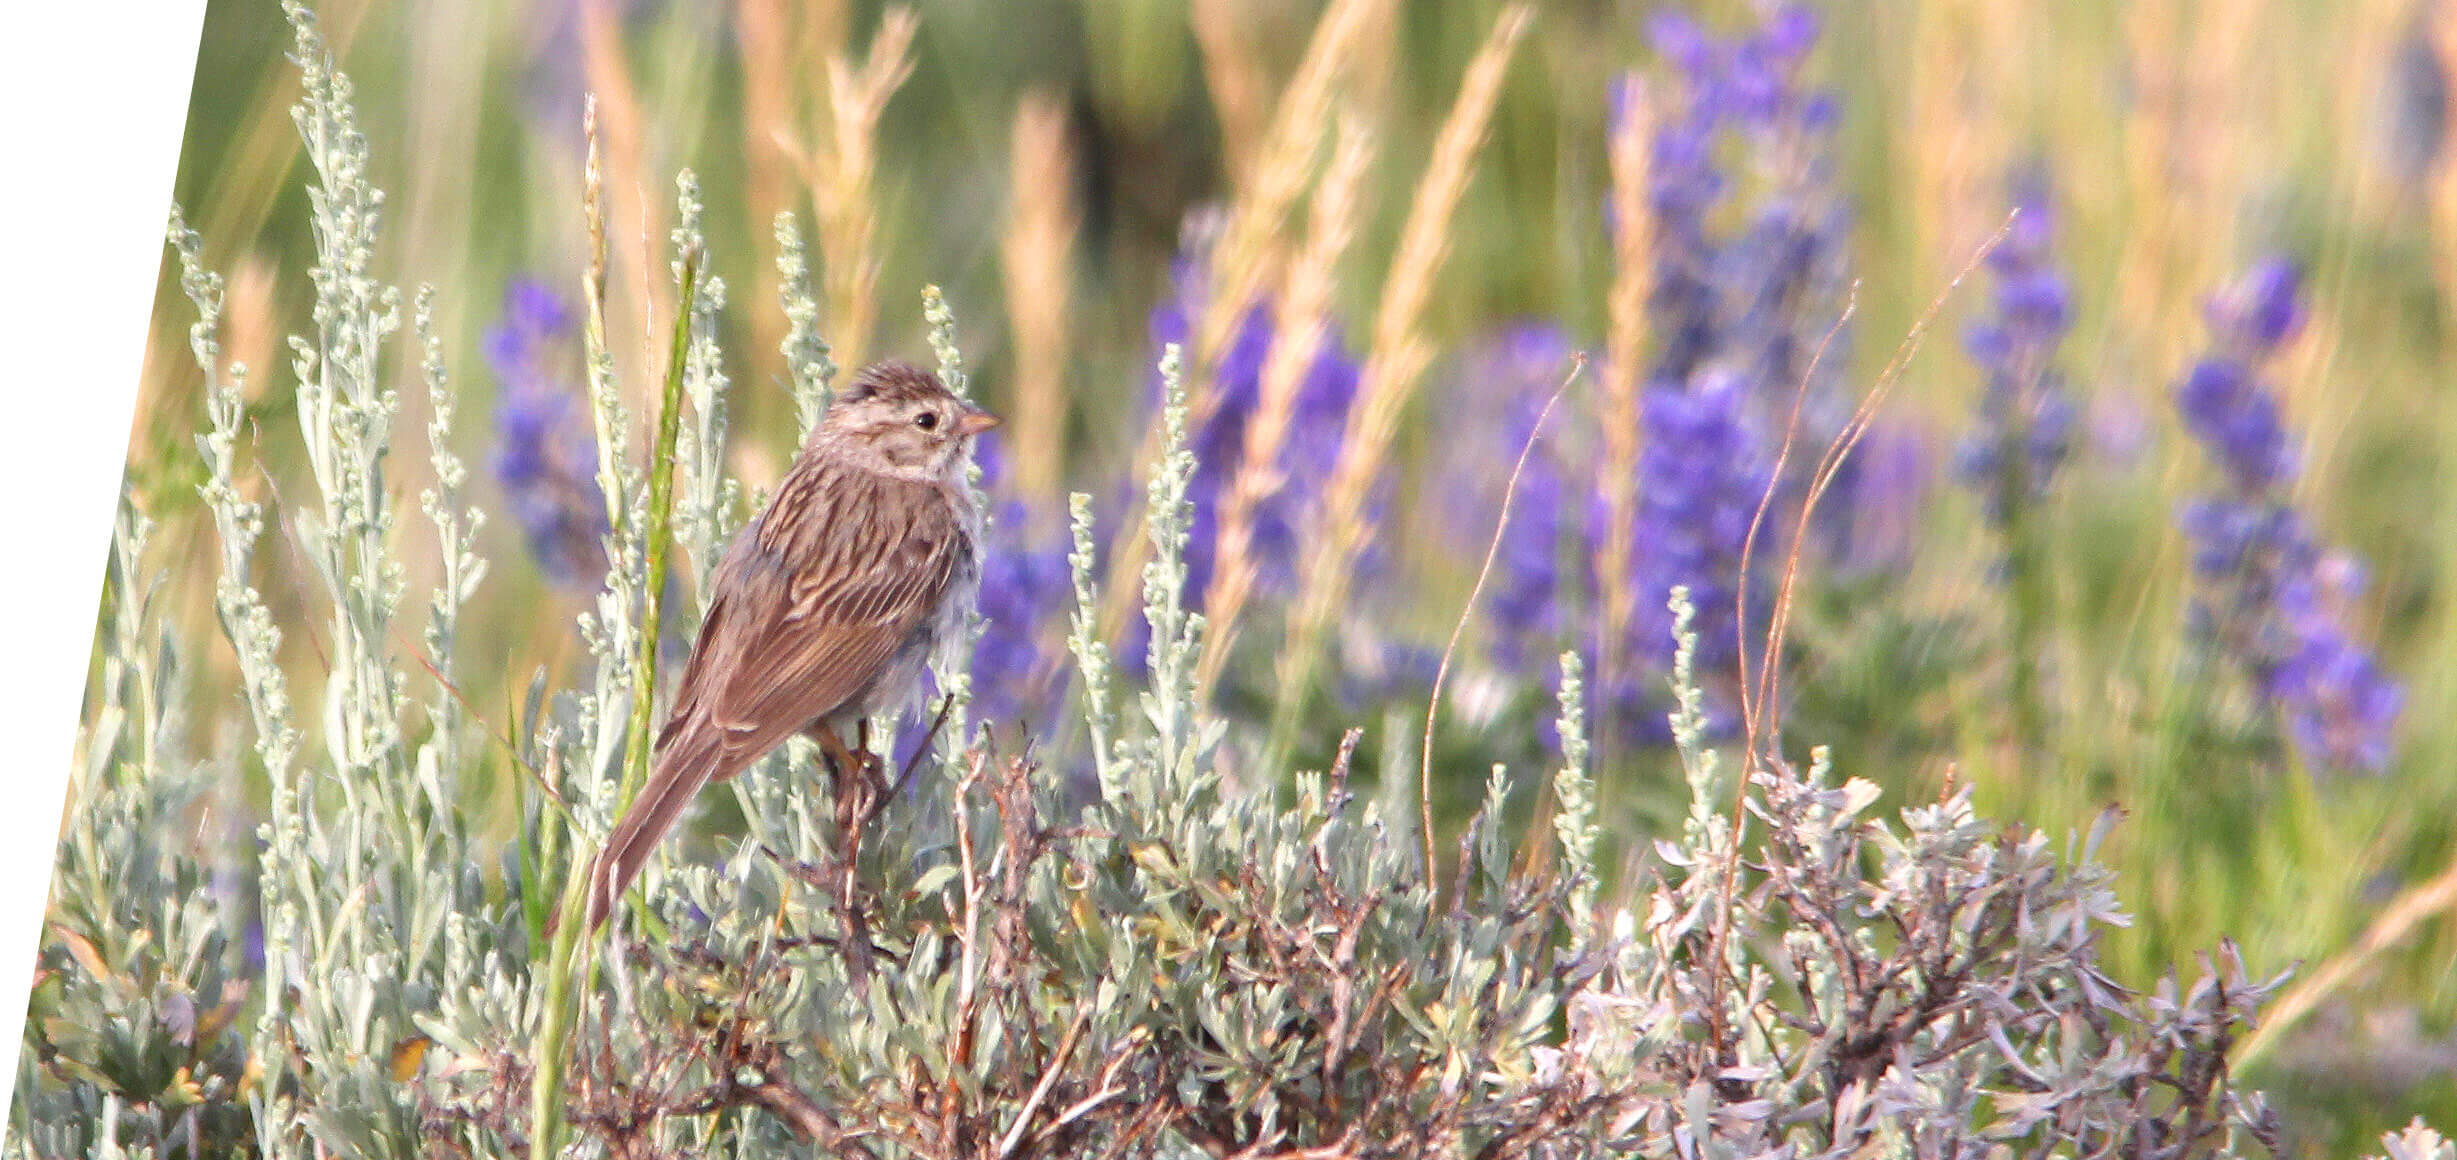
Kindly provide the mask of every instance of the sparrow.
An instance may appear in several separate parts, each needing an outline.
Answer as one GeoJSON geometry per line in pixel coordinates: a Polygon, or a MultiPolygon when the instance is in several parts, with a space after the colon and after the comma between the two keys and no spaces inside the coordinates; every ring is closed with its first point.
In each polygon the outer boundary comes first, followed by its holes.
{"type": "Polygon", "coordinates": [[[1001,420],[956,395],[932,372],[892,359],[865,367],[830,406],[761,513],[737,534],[712,574],[706,614],[679,681],[673,706],[655,739],[652,771],[587,869],[587,930],[595,931],[700,789],[734,776],[797,732],[811,736],[840,768],[854,759],[842,738],[875,718],[898,718],[921,697],[925,669],[939,644],[960,632],[976,606],[980,580],[981,519],[965,480],[973,438],[1001,420]]]}

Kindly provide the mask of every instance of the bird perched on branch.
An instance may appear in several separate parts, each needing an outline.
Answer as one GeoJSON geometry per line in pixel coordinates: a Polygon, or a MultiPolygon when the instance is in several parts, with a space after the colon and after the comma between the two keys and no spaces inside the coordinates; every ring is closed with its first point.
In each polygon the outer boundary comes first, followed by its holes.
{"type": "Polygon", "coordinates": [[[669,716],[656,737],[653,770],[588,869],[587,929],[596,929],[701,787],[728,779],[797,732],[813,737],[841,779],[867,767],[844,742],[849,730],[866,740],[869,719],[898,716],[919,699],[924,671],[939,642],[958,632],[977,603],[981,523],[964,478],[972,439],[1000,419],[953,394],[936,375],[907,363],[887,360],[864,368],[834,401],[761,514],[737,534],[713,575],[707,610],[669,716]]]}

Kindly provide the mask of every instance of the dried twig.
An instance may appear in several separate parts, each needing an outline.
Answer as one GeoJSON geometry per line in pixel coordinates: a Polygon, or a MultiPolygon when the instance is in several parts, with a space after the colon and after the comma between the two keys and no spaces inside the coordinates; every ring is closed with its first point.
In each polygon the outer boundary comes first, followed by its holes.
{"type": "MultiPolygon", "coordinates": [[[[1519,453],[1504,490],[1488,550],[1442,654],[1429,695],[1420,762],[1419,803],[1424,875],[1429,888],[1438,883],[1431,810],[1431,770],[1438,709],[1451,664],[1472,613],[1495,565],[1508,524],[1518,485],[1552,410],[1586,367],[1587,357],[1583,352],[1572,355],[1572,364],[1565,377],[1540,410],[1519,453]]],[[[1343,741],[1343,757],[1350,743],[1343,741]]]]}

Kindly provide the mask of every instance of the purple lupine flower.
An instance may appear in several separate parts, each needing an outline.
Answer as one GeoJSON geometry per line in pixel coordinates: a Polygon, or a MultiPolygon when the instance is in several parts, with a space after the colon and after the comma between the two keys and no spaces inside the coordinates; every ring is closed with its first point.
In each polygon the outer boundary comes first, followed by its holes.
{"type": "Polygon", "coordinates": [[[2297,744],[2309,753],[2326,754],[2334,764],[2370,770],[2382,769],[2389,759],[2391,734],[2403,702],[2403,686],[2381,673],[2373,657],[2339,628],[2343,612],[2361,590],[2361,566],[2343,552],[2323,553],[2310,576],[2297,578],[2282,589],[2280,603],[2292,649],[2273,677],[2272,697],[2286,707],[2289,728],[2297,744]]]}
{"type": "Polygon", "coordinates": [[[2015,178],[2014,202],[2018,213],[2006,238],[1987,258],[1996,282],[1992,313],[1969,329],[1965,344],[1971,358],[1987,375],[1976,429],[1957,452],[1956,474],[1980,493],[1988,518],[2001,526],[2016,507],[2043,496],[2071,451],[2076,412],[2053,358],[2072,324],[2069,283],[2052,262],[2055,220],[2043,172],[2031,171],[2015,178]]]}
{"type": "MultiPolygon", "coordinates": [[[[1742,591],[1741,558],[1767,484],[1770,455],[1748,415],[1749,397],[1756,385],[1738,371],[1714,368],[1685,389],[1655,388],[1644,397],[1642,420],[1649,437],[1640,455],[1635,543],[1641,548],[1636,561],[1637,605],[1634,610],[1635,652],[1668,669],[1675,645],[1667,602],[1674,586],[1686,586],[1696,610],[1697,666],[1702,671],[1724,672],[1737,666],[1739,632],[1737,600],[1742,591]]],[[[1752,624],[1764,624],[1759,607],[1767,593],[1762,565],[1749,584],[1752,624]]]]}
{"type": "MultiPolygon", "coordinates": [[[[1345,422],[1358,385],[1359,363],[1347,356],[1337,327],[1328,329],[1298,388],[1278,465],[1282,478],[1281,489],[1254,511],[1251,547],[1262,593],[1284,594],[1294,582],[1300,536],[1343,446],[1345,422]]],[[[1275,337],[1269,303],[1257,303],[1244,313],[1220,358],[1210,410],[1188,437],[1198,465],[1188,487],[1193,513],[1187,550],[1189,607],[1197,607],[1213,576],[1222,503],[1244,461],[1246,429],[1261,401],[1262,377],[1275,337]]],[[[1198,243],[1195,254],[1179,258],[1175,273],[1176,294],[1153,311],[1150,324],[1154,350],[1172,341],[1192,350],[1194,323],[1204,309],[1203,256],[1198,243]]]]}
{"type": "MultiPolygon", "coordinates": [[[[1665,603],[1672,587],[1687,587],[1697,611],[1698,666],[1713,688],[1738,666],[1739,601],[1748,601],[1751,623],[1760,626],[1821,450],[1844,430],[1853,408],[1841,389],[1845,336],[1835,330],[1847,277],[1849,215],[1833,179],[1834,100],[1802,82],[1801,69],[1818,36],[1816,16],[1805,4],[1781,4],[1756,28],[1727,39],[1709,33],[1682,12],[1658,11],[1648,29],[1658,53],[1675,67],[1679,84],[1657,101],[1651,146],[1652,283],[1648,323],[1657,345],[1644,393],[1632,619],[1621,653],[1662,669],[1676,648],[1665,603]],[[1739,566],[1752,523],[1773,490],[1748,575],[1739,566]],[[1796,414],[1791,466],[1776,480],[1775,457],[1796,414]],[[1748,179],[1733,180],[1724,165],[1744,165],[1748,179]]],[[[1861,572],[1886,566],[1908,549],[1909,516],[1925,484],[1927,459],[1914,434],[1888,430],[1844,461],[1815,517],[1814,544],[1829,563],[1861,572]]],[[[1655,679],[1621,668],[1594,686],[1599,726],[1645,739],[1663,735],[1655,679]]],[[[1634,81],[1611,92],[1610,120],[1616,132],[1630,111],[1634,81]]],[[[1607,517],[1599,490],[1591,506],[1589,538],[1600,543],[1607,517]]]]}
{"type": "Polygon", "coordinates": [[[574,588],[595,588],[606,570],[603,541],[608,529],[605,502],[596,478],[597,457],[592,420],[576,381],[575,327],[571,307],[542,282],[523,276],[506,287],[502,313],[485,334],[485,360],[498,382],[497,439],[490,464],[533,556],[548,579],[574,588]]]}
{"type": "MultiPolygon", "coordinates": [[[[1710,362],[1738,362],[1761,378],[1766,397],[1754,405],[1780,423],[1838,312],[1839,294],[1846,284],[1848,214],[1833,190],[1832,140],[1836,119],[1832,96],[1803,86],[1798,72],[1818,33],[1815,15],[1802,4],[1778,6],[1756,31],[1718,41],[1679,12],[1659,12],[1649,25],[1656,47],[1679,69],[1682,85],[1659,110],[1652,150],[1650,204],[1656,219],[1655,299],[1650,305],[1660,346],[1654,378],[1684,382],[1710,362]],[[1718,168],[1718,144],[1737,137],[1761,193],[1745,208],[1737,231],[1725,223],[1725,196],[1734,186],[1718,168]]],[[[1830,435],[1848,415],[1821,398],[1827,389],[1813,392],[1809,434],[1830,435]]],[[[1611,92],[1610,121],[1616,132],[1627,113],[1631,80],[1611,92]]],[[[1816,387],[1827,387],[1841,361],[1831,349],[1816,387]]]]}
{"type": "MultiPolygon", "coordinates": [[[[1346,420],[1358,386],[1360,364],[1348,355],[1340,331],[1328,327],[1300,382],[1276,466],[1281,477],[1280,489],[1253,512],[1249,554],[1257,572],[1255,595],[1268,598],[1288,595],[1295,583],[1301,541],[1343,446],[1346,420]]],[[[1191,510],[1183,597],[1189,609],[1199,611],[1218,564],[1217,555],[1223,502],[1243,464],[1246,429],[1260,403],[1262,376],[1275,339],[1271,303],[1260,300],[1247,308],[1220,356],[1207,409],[1188,436],[1197,463],[1187,491],[1191,510]]],[[[1199,214],[1189,219],[1172,273],[1172,294],[1153,309],[1149,322],[1154,355],[1167,343],[1178,343],[1192,355],[1195,325],[1204,313],[1208,292],[1207,258],[1217,219],[1199,214]]],[[[1145,675],[1149,626],[1133,618],[1116,658],[1129,675],[1145,675]]],[[[1149,421],[1158,422],[1160,381],[1156,373],[1150,380],[1149,421]]],[[[1357,567],[1370,575],[1385,561],[1370,545],[1357,567]]],[[[1388,487],[1381,487],[1370,501],[1377,514],[1388,505],[1388,487]]]]}
{"type": "Polygon", "coordinates": [[[2344,612],[2360,585],[2360,568],[2351,557],[2322,547],[2287,498],[2298,466],[2263,371],[2301,324],[2300,281],[2292,264],[2274,259],[2262,262],[2207,305],[2213,350],[2185,373],[2175,392],[2185,424],[2223,473],[2225,488],[2183,505],[2178,522],[2193,546],[2192,564],[2203,585],[2192,611],[2194,630],[2243,665],[2264,703],[2282,720],[2288,739],[2318,766],[2376,771],[2386,764],[2403,690],[2344,629],[2344,612]]]}
{"type": "Polygon", "coordinates": [[[983,572],[979,609],[986,622],[972,655],[970,672],[974,715],[992,726],[1020,723],[1032,736],[1045,737],[1057,721],[1065,686],[1063,633],[1073,594],[1068,555],[1070,545],[1054,512],[1040,511],[1013,494],[1002,443],[993,431],[978,438],[976,455],[993,508],[983,552],[983,572]]]}

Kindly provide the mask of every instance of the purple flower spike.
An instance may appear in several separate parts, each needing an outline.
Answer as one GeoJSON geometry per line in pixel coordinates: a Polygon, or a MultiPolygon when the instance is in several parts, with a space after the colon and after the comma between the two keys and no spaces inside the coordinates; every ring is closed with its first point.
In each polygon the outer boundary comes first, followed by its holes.
{"type": "Polygon", "coordinates": [[[603,493],[598,486],[594,426],[576,382],[572,308],[541,281],[523,276],[506,287],[502,314],[483,337],[486,360],[499,385],[496,444],[490,461],[509,508],[542,572],[556,584],[592,590],[604,576],[604,538],[608,529],[603,493]]]}
{"type": "Polygon", "coordinates": [[[1013,493],[1003,442],[994,430],[978,438],[975,455],[992,508],[982,563],[984,569],[979,608],[985,624],[972,656],[970,674],[974,717],[993,727],[1021,725],[1035,738],[1047,737],[1054,729],[1065,693],[1064,632],[1073,594],[1068,541],[1055,512],[1040,511],[1013,493]]]}
{"type": "Polygon", "coordinates": [[[2263,358],[2274,353],[2299,330],[2303,315],[2299,299],[2300,276],[2293,263],[2274,257],[2257,264],[2241,281],[2207,305],[2207,313],[2213,330],[2217,332],[2222,345],[2236,344],[2240,355],[2263,358]]]}
{"type": "MultiPolygon", "coordinates": [[[[1925,484],[1928,459],[1908,432],[1884,431],[1845,462],[1807,530],[1796,527],[1818,454],[1842,432],[1854,408],[1843,381],[1849,335],[1834,332],[1849,274],[1849,212],[1832,179],[1836,104],[1802,75],[1820,34],[1817,12],[1803,3],[1770,5],[1759,24],[1724,38],[1677,12],[1658,12],[1649,25],[1654,46],[1678,70],[1678,84],[1661,90],[1652,139],[1653,288],[1647,319],[1656,354],[1645,374],[1632,577],[1589,577],[1599,594],[1623,584],[1635,595],[1628,638],[1614,650],[1661,670],[1675,648],[1665,601],[1674,586],[1688,587],[1697,612],[1698,664],[1711,689],[1731,678],[1738,661],[1736,604],[1764,608],[1787,547],[1805,533],[1833,574],[1881,570],[1896,565],[1909,541],[1900,533],[1925,484]],[[1749,576],[1740,574],[1741,551],[1771,486],[1773,494],[1749,576]],[[1796,414],[1795,455],[1778,481],[1774,456],[1796,414]]],[[[1625,664],[1597,691],[1600,726],[1638,741],[1660,736],[1659,676],[1625,664]]],[[[1590,500],[1589,540],[1600,544],[1608,514],[1600,485],[1590,500]]],[[[1628,99],[1616,89],[1610,111],[1616,128],[1627,114],[1628,99]]]]}
{"type": "MultiPolygon", "coordinates": [[[[1346,353],[1343,336],[1335,325],[1324,335],[1301,380],[1276,465],[1282,477],[1281,489],[1255,511],[1252,547],[1262,592],[1284,594],[1293,584],[1301,534],[1343,449],[1346,419],[1358,385],[1360,364],[1346,353]]],[[[1193,511],[1188,548],[1188,607],[1197,609],[1215,571],[1222,502],[1243,464],[1247,426],[1261,405],[1262,377],[1275,340],[1270,304],[1259,302],[1248,309],[1220,359],[1212,409],[1188,438],[1198,463],[1188,491],[1193,511]]],[[[1192,253],[1179,259],[1174,280],[1177,296],[1154,310],[1150,323],[1154,349],[1175,341],[1191,349],[1193,326],[1204,310],[1203,256],[1199,240],[1192,253]]]]}
{"type": "Polygon", "coordinates": [[[2016,178],[2013,197],[2018,214],[2006,239],[1988,258],[1996,282],[1992,313],[1973,325],[1965,340],[1969,355],[1987,375],[1975,428],[1956,453],[1956,474],[1980,494],[1988,519],[2004,526],[2017,506],[2044,497],[2070,453],[2076,411],[2053,359],[2071,324],[2070,289],[2065,275],[2052,264],[2056,220],[2043,173],[2031,172],[2016,178]]]}
{"type": "MultiPolygon", "coordinates": [[[[1768,453],[1745,410],[1754,384],[1733,371],[1707,373],[1690,390],[1659,388],[1649,392],[1643,405],[1648,440],[1640,456],[1636,543],[1644,547],[1637,565],[1636,650],[1661,668],[1669,668],[1675,645],[1667,602],[1674,586],[1686,586],[1696,610],[1697,664],[1701,671],[1730,671],[1739,660],[1735,599],[1742,581],[1741,558],[1766,487],[1768,453]]],[[[1750,587],[1753,607],[1766,590],[1762,570],[1750,587]]],[[[1753,610],[1751,623],[1763,623],[1753,610]]]]}
{"type": "Polygon", "coordinates": [[[2376,771],[2386,766],[2404,690],[2344,628],[2345,612],[2360,587],[2360,566],[2351,556],[2322,549],[2287,499],[2296,469],[2276,399],[2262,377],[2268,362],[2297,330],[2303,313],[2293,266],[2271,259],[2213,299],[2207,312],[2215,349],[2187,372],[2175,395],[2187,426],[2225,476],[2226,490],[2188,502],[2179,512],[2179,525],[2193,545],[2193,567],[2203,586],[2192,613],[2197,631],[2243,667],[2290,742],[2318,768],[2376,771]]]}
{"type": "Polygon", "coordinates": [[[1817,15],[1809,5],[1802,3],[1787,3],[1776,9],[1769,17],[1765,27],[1755,40],[1770,58],[1788,65],[1798,65],[1813,47],[1820,33],[1817,15]]]}
{"type": "Polygon", "coordinates": [[[2192,434],[2205,444],[2240,493],[2260,493],[2291,482],[2297,470],[2275,399],[2254,376],[2254,368],[2241,360],[2216,355],[2193,366],[2177,389],[2178,405],[2192,434]]]}

